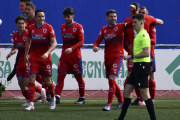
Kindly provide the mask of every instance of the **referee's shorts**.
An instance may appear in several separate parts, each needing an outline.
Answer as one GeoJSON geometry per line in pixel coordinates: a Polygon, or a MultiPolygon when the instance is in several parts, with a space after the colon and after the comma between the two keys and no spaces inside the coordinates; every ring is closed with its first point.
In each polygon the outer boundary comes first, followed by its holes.
{"type": "Polygon", "coordinates": [[[151,71],[151,67],[150,63],[146,62],[134,62],[134,65],[131,73],[129,78],[128,79],[127,84],[129,84],[135,86],[135,88],[148,88],[148,77],[151,71]]]}

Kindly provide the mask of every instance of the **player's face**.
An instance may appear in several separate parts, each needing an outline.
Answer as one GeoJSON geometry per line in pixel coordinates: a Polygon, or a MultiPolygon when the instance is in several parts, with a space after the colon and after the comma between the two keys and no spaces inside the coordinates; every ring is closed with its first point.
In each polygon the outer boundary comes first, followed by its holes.
{"type": "Polygon", "coordinates": [[[140,13],[144,15],[147,15],[148,13],[146,9],[140,9],[139,12],[140,13]]]}
{"type": "Polygon", "coordinates": [[[25,21],[23,20],[18,20],[17,24],[16,25],[18,29],[18,31],[24,31],[25,29],[25,21]]]}
{"type": "Polygon", "coordinates": [[[30,7],[32,6],[26,6],[26,13],[27,17],[33,16],[35,10],[30,7]]]}
{"type": "Polygon", "coordinates": [[[22,13],[25,13],[26,12],[25,8],[26,4],[25,2],[20,2],[19,5],[19,7],[22,13]]]}
{"type": "Polygon", "coordinates": [[[64,17],[66,24],[71,24],[73,21],[74,15],[65,15],[64,17]]]}
{"type": "Polygon", "coordinates": [[[115,13],[109,13],[109,17],[108,15],[106,18],[110,26],[114,26],[116,24],[117,18],[117,14],[115,13]]]}
{"type": "Polygon", "coordinates": [[[142,21],[139,21],[139,20],[135,18],[134,20],[133,18],[133,27],[135,31],[138,31],[140,28],[142,24],[142,21]]]}
{"type": "Polygon", "coordinates": [[[40,25],[44,24],[45,16],[44,12],[38,12],[36,16],[36,20],[37,24],[41,24],[40,25]]]}

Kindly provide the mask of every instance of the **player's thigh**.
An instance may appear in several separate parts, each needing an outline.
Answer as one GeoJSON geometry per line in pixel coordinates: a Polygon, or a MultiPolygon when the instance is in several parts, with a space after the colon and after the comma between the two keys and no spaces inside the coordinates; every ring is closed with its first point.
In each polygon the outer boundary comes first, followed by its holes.
{"type": "Polygon", "coordinates": [[[149,92],[149,88],[139,88],[139,93],[140,91],[141,96],[143,99],[145,101],[150,98],[149,92]]]}
{"type": "Polygon", "coordinates": [[[71,70],[71,64],[68,62],[71,60],[60,60],[58,66],[58,73],[62,72],[65,73],[69,74],[71,72],[70,68],[71,70]]]}
{"type": "MultiPolygon", "coordinates": [[[[132,59],[128,59],[127,62],[127,64],[128,72],[131,73],[133,68],[133,60],[132,59]]],[[[128,74],[128,78],[129,76],[131,74],[128,74]]]]}
{"type": "Polygon", "coordinates": [[[39,62],[39,64],[40,68],[39,66],[40,72],[38,73],[44,77],[51,77],[52,75],[52,62],[50,61],[43,61],[39,62]]]}
{"type": "Polygon", "coordinates": [[[132,94],[131,94],[133,90],[135,87],[133,85],[127,84],[126,85],[126,86],[124,90],[124,98],[132,98],[132,94]]]}
{"type": "Polygon", "coordinates": [[[74,58],[69,60],[70,66],[68,66],[72,69],[70,69],[70,73],[76,75],[82,75],[83,73],[82,63],[82,59],[80,58],[74,58]]]}

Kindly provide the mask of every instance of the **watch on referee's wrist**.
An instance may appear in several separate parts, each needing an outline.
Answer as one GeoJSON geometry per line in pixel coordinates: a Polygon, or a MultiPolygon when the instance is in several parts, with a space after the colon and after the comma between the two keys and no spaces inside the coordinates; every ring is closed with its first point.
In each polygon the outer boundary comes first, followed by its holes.
{"type": "Polygon", "coordinates": [[[131,59],[135,58],[134,57],[134,54],[131,54],[131,59]]]}

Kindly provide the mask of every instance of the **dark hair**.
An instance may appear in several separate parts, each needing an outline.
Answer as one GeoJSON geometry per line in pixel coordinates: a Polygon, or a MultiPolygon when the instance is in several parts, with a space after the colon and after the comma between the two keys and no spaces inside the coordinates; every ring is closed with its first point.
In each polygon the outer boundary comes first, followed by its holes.
{"type": "Polygon", "coordinates": [[[148,12],[148,8],[144,6],[143,6],[139,9],[146,9],[148,12]]]}
{"type": "Polygon", "coordinates": [[[30,0],[20,0],[20,2],[30,2],[30,0]]]}
{"type": "Polygon", "coordinates": [[[70,7],[66,7],[63,12],[64,17],[66,15],[74,15],[74,9],[70,7]]]}
{"type": "Polygon", "coordinates": [[[110,13],[117,13],[116,10],[111,9],[106,12],[106,16],[109,16],[110,13]]]}
{"type": "Polygon", "coordinates": [[[136,13],[138,14],[134,14],[132,17],[132,19],[138,19],[140,21],[144,21],[144,15],[140,13],[136,13]]]}
{"type": "Polygon", "coordinates": [[[35,9],[35,4],[32,2],[28,2],[27,1],[26,6],[31,6],[32,9],[35,9]]]}
{"type": "Polygon", "coordinates": [[[36,17],[38,12],[43,12],[45,15],[45,11],[44,11],[40,9],[35,11],[35,15],[36,17]]]}
{"type": "Polygon", "coordinates": [[[19,20],[24,20],[24,22],[26,22],[26,18],[23,16],[17,16],[15,19],[15,21],[16,25],[19,20]]]}
{"type": "Polygon", "coordinates": [[[140,5],[136,2],[132,2],[134,3],[131,3],[131,5],[135,5],[136,7],[136,9],[137,11],[140,5]]]}

